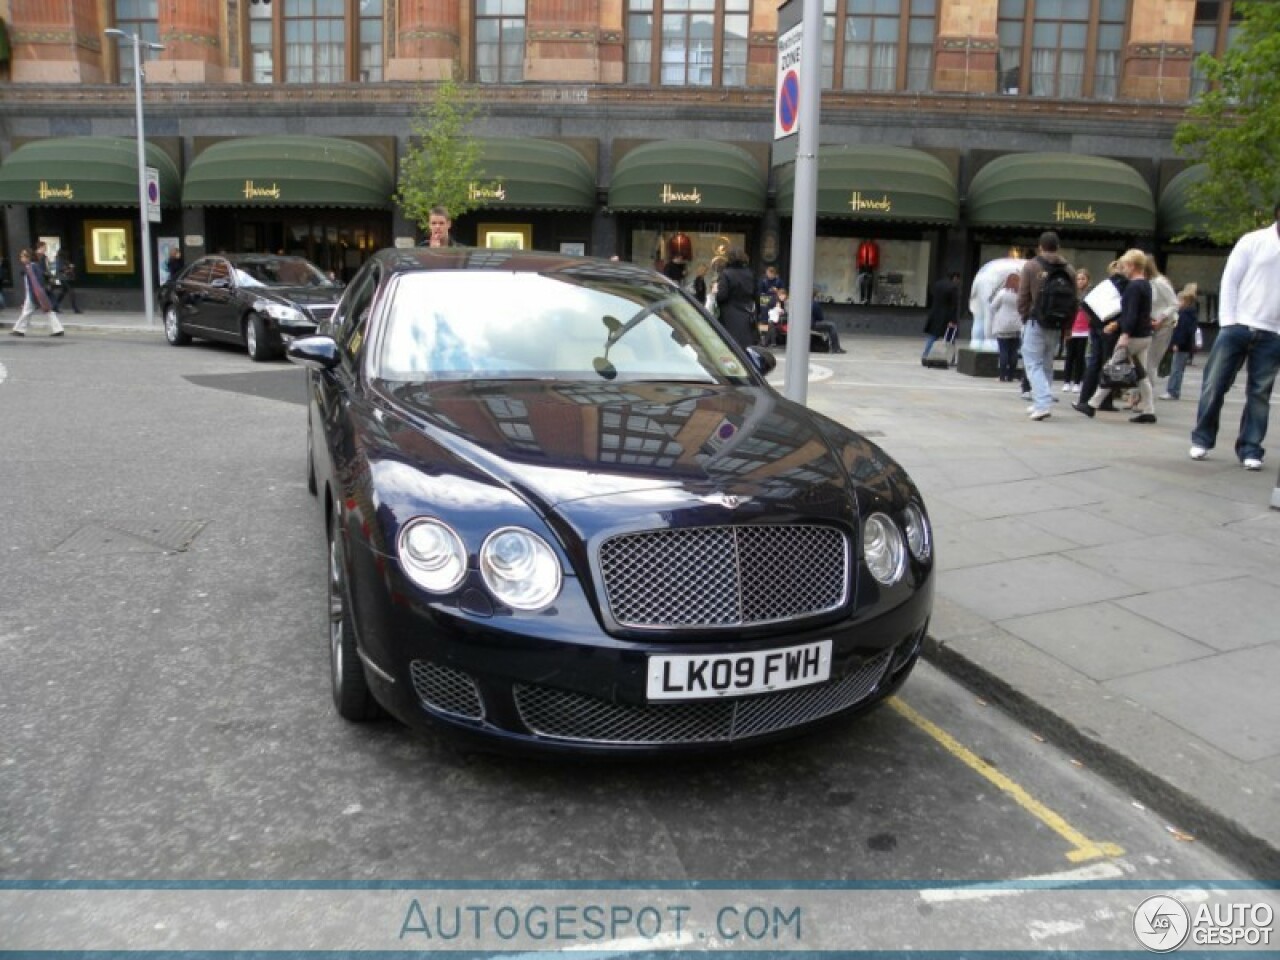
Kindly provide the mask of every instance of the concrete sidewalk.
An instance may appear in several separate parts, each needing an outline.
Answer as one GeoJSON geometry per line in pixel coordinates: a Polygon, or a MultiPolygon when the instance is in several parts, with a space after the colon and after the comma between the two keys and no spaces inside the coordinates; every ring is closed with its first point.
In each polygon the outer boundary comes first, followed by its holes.
{"type": "MultiPolygon", "coordinates": [[[[1092,421],[1069,408],[1076,395],[1061,393],[1049,420],[1031,423],[1015,386],[920,367],[920,339],[845,334],[847,355],[812,357],[808,405],[867,434],[905,465],[922,489],[935,526],[939,578],[927,657],[988,699],[1014,712],[1035,732],[1065,746],[1077,760],[1120,782],[1173,828],[1246,864],[1260,879],[1280,880],[1280,510],[1271,510],[1277,454],[1260,473],[1243,472],[1231,450],[1241,410],[1239,388],[1227,397],[1220,444],[1205,462],[1191,462],[1187,454],[1203,360],[1187,371],[1182,400],[1158,402],[1156,425],[1130,424],[1127,414],[1101,413],[1092,421]]],[[[160,321],[148,325],[140,313],[87,313],[62,317],[70,335],[117,331],[162,336],[160,321]]],[[[17,311],[0,312],[0,323],[11,327],[17,311]]],[[[46,334],[40,317],[31,336],[46,334]]],[[[773,380],[782,385],[782,356],[773,380]]]]}

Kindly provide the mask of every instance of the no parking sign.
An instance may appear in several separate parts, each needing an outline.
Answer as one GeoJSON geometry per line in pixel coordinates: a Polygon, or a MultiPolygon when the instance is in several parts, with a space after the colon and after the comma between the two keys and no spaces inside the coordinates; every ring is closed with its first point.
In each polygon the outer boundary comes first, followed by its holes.
{"type": "Polygon", "coordinates": [[[801,56],[802,24],[798,24],[779,34],[775,106],[775,141],[790,136],[798,132],[800,116],[800,86],[799,75],[801,56]]]}

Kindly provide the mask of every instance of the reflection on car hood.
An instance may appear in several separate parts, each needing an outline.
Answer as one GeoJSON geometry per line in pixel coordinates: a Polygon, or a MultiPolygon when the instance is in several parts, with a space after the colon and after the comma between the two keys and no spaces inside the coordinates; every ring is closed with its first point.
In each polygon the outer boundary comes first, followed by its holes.
{"type": "Polygon", "coordinates": [[[342,289],[335,287],[325,287],[304,286],[300,287],[246,287],[248,292],[261,298],[308,306],[315,305],[335,305],[341,297],[342,289]]]}
{"type": "Polygon", "coordinates": [[[769,389],[665,383],[510,383],[444,382],[429,384],[382,384],[379,390],[399,412],[457,457],[488,473],[535,504],[564,511],[569,503],[603,500],[592,507],[659,512],[701,502],[731,507],[752,502],[757,510],[784,506],[810,514],[848,515],[852,484],[879,486],[892,498],[906,475],[873,444],[829,420],[779,397],[769,389]]]}

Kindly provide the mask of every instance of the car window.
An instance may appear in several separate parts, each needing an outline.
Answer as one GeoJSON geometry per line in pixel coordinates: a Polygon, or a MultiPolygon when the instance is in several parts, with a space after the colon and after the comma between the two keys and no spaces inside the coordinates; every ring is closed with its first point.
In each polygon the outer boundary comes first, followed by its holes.
{"type": "Polygon", "coordinates": [[[232,278],[232,273],[230,265],[227,261],[218,259],[210,261],[210,272],[207,283],[215,283],[219,281],[225,281],[230,282],[232,278]]]}
{"type": "Polygon", "coordinates": [[[240,261],[235,266],[237,285],[248,287],[318,287],[337,286],[316,267],[304,259],[280,257],[240,261]]]}
{"type": "Polygon", "coordinates": [[[747,377],[743,364],[702,312],[670,284],[658,280],[621,282],[614,276],[478,271],[432,271],[399,275],[391,289],[374,376],[390,380],[489,378],[498,379],[525,378],[599,382],[603,380],[670,380],[715,383],[747,377]]]}
{"type": "Polygon", "coordinates": [[[209,282],[211,266],[213,261],[207,259],[203,259],[196,262],[181,278],[182,282],[205,284],[209,282]]]}
{"type": "Polygon", "coordinates": [[[375,263],[371,263],[357,278],[345,299],[345,313],[337,339],[339,343],[353,359],[358,358],[363,349],[371,307],[381,276],[381,268],[375,263]]]}

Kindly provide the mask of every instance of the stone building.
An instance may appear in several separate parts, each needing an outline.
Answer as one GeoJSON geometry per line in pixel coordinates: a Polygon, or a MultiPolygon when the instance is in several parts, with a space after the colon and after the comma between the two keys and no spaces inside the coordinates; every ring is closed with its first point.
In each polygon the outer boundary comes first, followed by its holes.
{"type": "MultiPolygon", "coordinates": [[[[111,27],[164,47],[146,55],[144,93],[148,163],[159,170],[161,220],[151,225],[158,262],[176,245],[187,261],[214,250],[279,250],[301,253],[348,279],[374,249],[421,238],[390,198],[416,106],[450,72],[479,92],[484,206],[455,223],[457,239],[474,245],[521,244],[661,264],[676,233],[697,262],[712,262],[724,246],[741,244],[756,263],[788,267],[794,168],[775,146],[780,0],[67,0],[7,0],[0,46],[0,201],[5,204],[3,251],[8,263],[37,236],[71,249],[88,307],[137,307],[141,302],[132,46],[103,35],[111,27]]],[[[1195,231],[1185,208],[1185,185],[1196,176],[1171,150],[1173,129],[1204,84],[1193,63],[1198,53],[1224,51],[1234,24],[1230,0],[825,0],[815,292],[847,327],[915,329],[932,279],[953,268],[970,278],[980,264],[1055,227],[1072,259],[1097,271],[1128,245],[1158,250],[1176,282],[1195,281],[1211,296],[1225,252],[1172,237],[1195,231]]]]}

